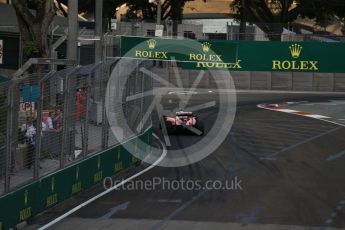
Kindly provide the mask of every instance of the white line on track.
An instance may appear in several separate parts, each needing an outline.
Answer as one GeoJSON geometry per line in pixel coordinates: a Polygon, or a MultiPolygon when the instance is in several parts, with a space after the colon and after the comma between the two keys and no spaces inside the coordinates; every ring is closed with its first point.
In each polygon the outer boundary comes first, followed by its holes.
{"type": "Polygon", "coordinates": [[[280,112],[289,113],[296,113],[300,111],[288,109],[278,109],[280,110],[276,109],[280,112]]]}
{"type": "Polygon", "coordinates": [[[309,138],[295,144],[288,147],[284,148],[279,151],[268,156],[261,157],[261,159],[268,160],[276,160],[276,157],[282,153],[283,153],[296,147],[311,141],[321,137],[327,135],[340,129],[341,129],[341,127],[337,127],[337,128],[332,129],[326,132],[309,138]]]}
{"type": "Polygon", "coordinates": [[[312,114],[308,115],[304,115],[304,116],[317,119],[329,119],[331,118],[326,116],[315,114],[312,114]]]}
{"type": "Polygon", "coordinates": [[[315,119],[316,119],[326,122],[337,125],[344,127],[345,127],[345,124],[343,124],[332,121],[324,119],[314,118],[315,119]]]}
{"type": "MultiPolygon", "coordinates": [[[[345,124],[343,124],[329,120],[329,117],[321,116],[323,115],[318,115],[308,114],[310,115],[301,114],[297,113],[292,110],[286,109],[273,109],[269,107],[268,107],[264,104],[258,104],[257,107],[262,109],[274,111],[279,112],[286,112],[293,115],[308,117],[314,119],[322,121],[333,124],[338,126],[345,127],[345,124]]],[[[340,129],[340,127],[339,127],[326,132],[301,142],[295,145],[291,146],[269,156],[262,157],[262,159],[269,160],[276,160],[276,156],[283,152],[299,145],[330,133],[340,129]]],[[[345,155],[345,151],[343,151],[339,153],[338,154],[329,156],[326,160],[331,161],[339,158],[344,156],[345,155]]]]}
{"type": "Polygon", "coordinates": [[[257,107],[262,109],[269,110],[273,111],[280,112],[288,113],[294,115],[307,117],[322,121],[333,124],[340,126],[345,127],[345,124],[343,124],[326,119],[330,117],[328,117],[320,115],[306,114],[299,114],[300,111],[298,111],[287,109],[276,109],[267,107],[265,104],[258,104],[257,107]]]}
{"type": "Polygon", "coordinates": [[[326,160],[329,161],[336,160],[344,156],[345,154],[345,150],[343,151],[342,151],[334,155],[329,156],[326,160]]]}
{"type": "Polygon", "coordinates": [[[171,200],[169,199],[158,199],[157,202],[162,203],[182,203],[182,200],[178,199],[171,200]]]}
{"type": "Polygon", "coordinates": [[[41,227],[37,230],[44,230],[52,226],[80,209],[96,200],[101,197],[111,192],[130,181],[150,170],[156,166],[164,159],[167,154],[167,150],[163,142],[159,139],[157,135],[153,134],[154,137],[159,141],[163,148],[163,152],[161,156],[151,165],[143,170],[132,176],[126,179],[115,185],[111,188],[95,196],[81,204],[75,207],[52,221],[41,227]]]}

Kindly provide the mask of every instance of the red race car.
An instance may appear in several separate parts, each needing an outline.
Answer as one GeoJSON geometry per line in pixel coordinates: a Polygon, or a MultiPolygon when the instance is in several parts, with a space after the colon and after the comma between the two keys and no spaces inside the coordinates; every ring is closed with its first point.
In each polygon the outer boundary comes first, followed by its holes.
{"type": "MultiPolygon", "coordinates": [[[[163,116],[164,121],[168,134],[172,134],[177,132],[178,131],[182,131],[186,130],[198,135],[203,135],[204,133],[204,128],[202,122],[198,119],[196,115],[195,115],[191,112],[180,111],[176,113],[174,117],[167,116],[163,116]]],[[[160,128],[162,128],[161,125],[160,128]]]]}

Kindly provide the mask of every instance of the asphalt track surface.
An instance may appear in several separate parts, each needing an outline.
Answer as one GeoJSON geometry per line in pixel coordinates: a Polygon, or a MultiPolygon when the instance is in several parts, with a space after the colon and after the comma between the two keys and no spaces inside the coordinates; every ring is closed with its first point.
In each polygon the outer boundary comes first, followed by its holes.
{"type": "MultiPolygon", "coordinates": [[[[265,93],[242,93],[237,95],[238,99],[236,117],[230,133],[222,144],[215,152],[203,160],[188,166],[172,168],[156,167],[136,179],[139,180],[152,180],[153,177],[164,178],[168,180],[199,180],[203,183],[209,180],[229,181],[240,180],[241,189],[204,189],[198,190],[174,189],[164,189],[159,185],[153,190],[120,190],[112,192],[78,211],[55,225],[50,229],[223,229],[345,229],[345,156],[328,162],[328,157],[337,154],[345,149],[345,127],[310,118],[256,108],[258,103],[306,100],[315,102],[336,99],[344,100],[344,96],[329,96],[301,94],[265,93]]],[[[171,136],[172,148],[182,148],[198,141],[198,136],[182,134],[171,136]]],[[[217,106],[201,112],[199,116],[204,122],[206,131],[213,122],[217,110],[217,106]]],[[[35,228],[62,214],[60,210],[52,209],[48,218],[41,217],[32,221],[28,228],[35,228]]],[[[197,104],[218,98],[216,93],[192,95],[191,103],[197,104]]],[[[153,127],[155,132],[162,137],[157,117],[154,117],[153,127]]],[[[175,95],[164,97],[164,103],[173,106],[175,95]]]]}

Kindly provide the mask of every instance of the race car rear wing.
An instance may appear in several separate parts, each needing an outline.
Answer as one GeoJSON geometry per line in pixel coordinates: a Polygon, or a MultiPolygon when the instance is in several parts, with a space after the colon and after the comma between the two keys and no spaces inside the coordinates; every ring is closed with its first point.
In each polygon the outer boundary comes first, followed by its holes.
{"type": "Polygon", "coordinates": [[[192,115],[193,115],[193,112],[177,111],[179,112],[176,112],[176,115],[179,116],[192,115]]]}

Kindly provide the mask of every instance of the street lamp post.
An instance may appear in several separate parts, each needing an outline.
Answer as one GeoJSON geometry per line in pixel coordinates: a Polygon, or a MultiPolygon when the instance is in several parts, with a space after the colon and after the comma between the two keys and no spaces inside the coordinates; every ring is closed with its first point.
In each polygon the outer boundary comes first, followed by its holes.
{"type": "Polygon", "coordinates": [[[157,0],[157,24],[160,25],[161,25],[161,1],[159,0],[157,0]]]}
{"type": "Polygon", "coordinates": [[[152,3],[156,2],[157,6],[157,18],[156,22],[158,26],[159,25],[161,24],[161,1],[159,0],[149,0],[149,3],[152,3]]]}
{"type": "Polygon", "coordinates": [[[68,32],[67,51],[67,57],[68,59],[76,61],[77,59],[77,46],[78,26],[78,1],[76,0],[68,0],[68,10],[69,8],[68,15],[68,32]]]}

